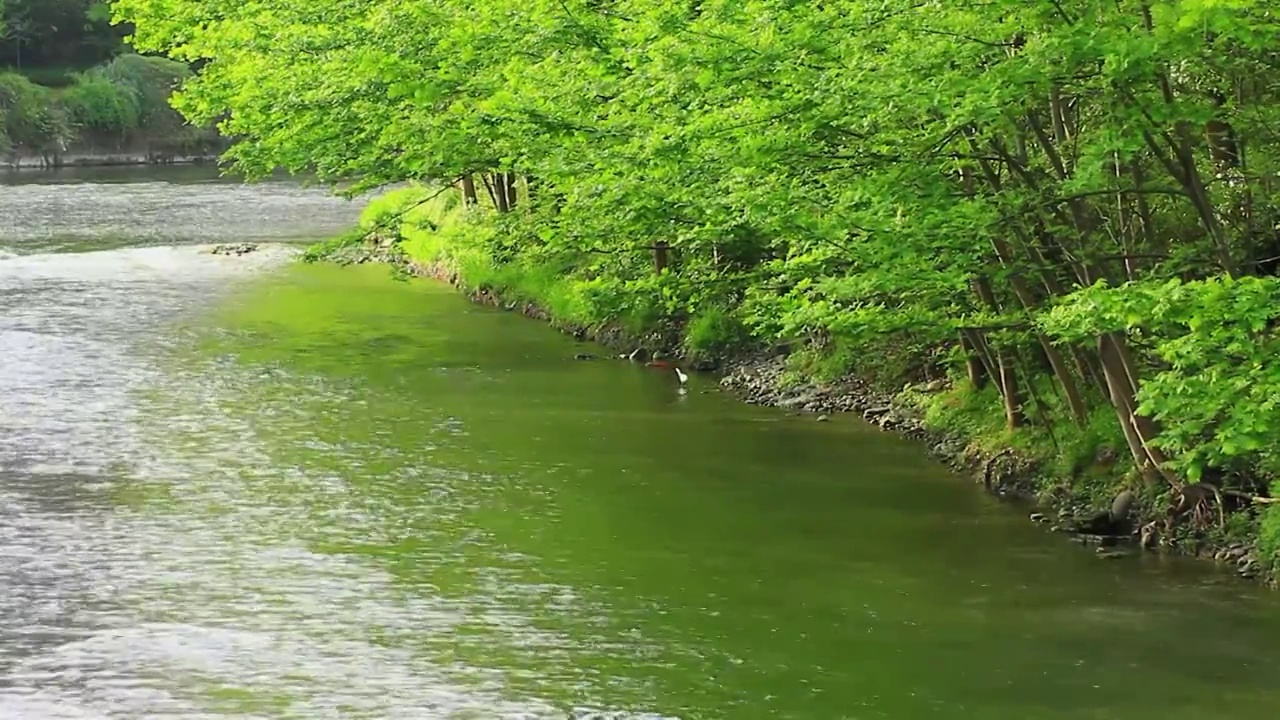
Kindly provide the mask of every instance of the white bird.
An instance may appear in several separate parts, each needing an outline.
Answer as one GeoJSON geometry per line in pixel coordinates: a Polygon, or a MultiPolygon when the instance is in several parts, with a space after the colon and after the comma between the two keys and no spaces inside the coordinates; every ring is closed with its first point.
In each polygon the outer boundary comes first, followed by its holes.
{"type": "Polygon", "coordinates": [[[687,375],[677,367],[674,369],[678,379],[681,385],[686,384],[689,376],[687,375]]]}

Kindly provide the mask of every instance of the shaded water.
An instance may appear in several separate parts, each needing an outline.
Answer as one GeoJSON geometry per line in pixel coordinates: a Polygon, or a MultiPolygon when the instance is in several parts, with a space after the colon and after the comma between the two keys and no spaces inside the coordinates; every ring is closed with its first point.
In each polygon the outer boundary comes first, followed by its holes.
{"type": "Polygon", "coordinates": [[[700,377],[681,395],[668,375],[620,363],[574,363],[575,343],[532,321],[472,305],[439,285],[391,282],[382,270],[289,267],[283,248],[235,259],[204,255],[192,244],[245,237],[298,239],[342,228],[357,208],[291,185],[173,184],[154,177],[144,182],[3,187],[0,287],[0,718],[731,718],[1272,718],[1280,704],[1280,599],[1199,565],[1148,558],[1106,563],[1051,535],[922,458],[918,448],[851,421],[821,424],[733,402],[700,377]],[[98,236],[114,250],[50,253],[92,246],[98,236]]]}

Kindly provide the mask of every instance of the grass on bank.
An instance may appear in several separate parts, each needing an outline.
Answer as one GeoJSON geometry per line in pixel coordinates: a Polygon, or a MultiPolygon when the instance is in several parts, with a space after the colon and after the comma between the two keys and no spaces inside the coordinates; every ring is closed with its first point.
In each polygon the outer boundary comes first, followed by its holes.
{"type": "MultiPolygon", "coordinates": [[[[637,338],[657,330],[663,319],[655,302],[636,302],[633,297],[647,293],[646,282],[624,283],[601,274],[584,278],[570,258],[550,254],[538,257],[519,255],[500,263],[510,229],[485,206],[466,208],[456,192],[411,186],[392,190],[368,203],[361,216],[357,231],[317,248],[312,256],[322,256],[341,245],[364,241],[368,236],[395,236],[405,256],[422,265],[439,268],[455,276],[463,290],[490,292],[509,302],[535,304],[547,311],[556,325],[597,329],[615,325],[637,338]]],[[[718,313],[708,313],[687,325],[687,348],[707,352],[718,346],[720,331],[726,324],[718,313]]],[[[662,278],[656,278],[649,282],[660,296],[662,278]]]]}

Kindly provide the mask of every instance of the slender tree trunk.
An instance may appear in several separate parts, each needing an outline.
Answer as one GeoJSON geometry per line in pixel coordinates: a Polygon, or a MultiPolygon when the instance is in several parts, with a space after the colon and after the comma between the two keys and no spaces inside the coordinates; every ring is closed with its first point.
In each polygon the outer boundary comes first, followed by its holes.
{"type": "Polygon", "coordinates": [[[1018,384],[1015,363],[1008,349],[999,348],[993,350],[980,331],[974,330],[970,337],[983,360],[990,375],[996,379],[1006,419],[1006,427],[1011,430],[1025,425],[1025,416],[1023,410],[1023,398],[1018,384]]]}
{"type": "Polygon", "coordinates": [[[495,209],[500,213],[506,213],[510,211],[509,198],[508,192],[506,186],[505,173],[494,173],[485,175],[485,184],[488,191],[494,204],[495,209]]]}
{"type": "Polygon", "coordinates": [[[1168,250],[1167,243],[1162,240],[1156,231],[1149,204],[1145,192],[1145,174],[1140,160],[1133,160],[1129,168],[1137,191],[1135,199],[1139,225],[1143,239],[1148,251],[1154,254],[1166,254],[1168,250]]]}
{"type": "MultiPolygon", "coordinates": [[[[1018,383],[1016,365],[1008,350],[997,347],[994,352],[997,379],[1003,402],[1008,430],[1013,430],[1026,424],[1022,406],[1023,400],[1018,383]]],[[[973,282],[974,291],[982,301],[995,312],[999,312],[999,305],[989,282],[984,277],[976,277],[973,282]]]]}
{"type": "Polygon", "coordinates": [[[507,212],[513,209],[517,206],[518,199],[516,181],[516,174],[508,172],[502,174],[502,183],[505,191],[507,212]]]}
{"type": "Polygon", "coordinates": [[[474,180],[472,175],[468,174],[459,179],[464,203],[465,207],[472,207],[478,204],[478,199],[474,180]]]}
{"type": "Polygon", "coordinates": [[[968,336],[968,331],[960,330],[960,344],[965,356],[965,362],[967,378],[971,387],[976,390],[981,390],[985,388],[990,378],[987,367],[983,364],[983,359],[975,345],[968,336]]]}
{"type": "MultiPolygon", "coordinates": [[[[1075,379],[1061,353],[1044,334],[1037,332],[1036,336],[1048,365],[1052,370],[1058,381],[1073,417],[1078,425],[1083,425],[1088,415],[1088,410],[1075,379]]],[[[1036,310],[1038,303],[1034,295],[1022,280],[1016,277],[1010,277],[1009,283],[1020,303],[1027,310],[1036,310]]],[[[1002,264],[1012,266],[1012,249],[1001,240],[994,240],[995,248],[1002,264]]]]}
{"type": "Polygon", "coordinates": [[[502,201],[500,194],[496,189],[494,180],[491,175],[484,172],[481,176],[482,182],[490,198],[491,202],[495,209],[501,211],[502,201]]]}
{"type": "Polygon", "coordinates": [[[1023,398],[1018,384],[1015,361],[1008,350],[1002,348],[996,350],[999,367],[999,378],[1002,391],[1007,429],[1014,430],[1026,424],[1025,416],[1023,408],[1023,398]]]}
{"type": "Polygon", "coordinates": [[[666,241],[660,240],[654,243],[653,250],[654,270],[656,274],[660,274],[668,267],[669,259],[669,246],[666,241]]]}
{"type": "Polygon", "coordinates": [[[999,377],[998,364],[981,331],[977,329],[964,329],[961,336],[966,338],[975,355],[979,361],[983,377],[987,380],[999,377]]]}
{"type": "Polygon", "coordinates": [[[1149,483],[1162,478],[1174,487],[1179,487],[1181,482],[1164,467],[1167,457],[1150,443],[1158,433],[1158,428],[1153,420],[1138,414],[1136,396],[1138,385],[1136,373],[1128,353],[1127,340],[1116,332],[1098,337],[1098,350],[1113,405],[1130,451],[1139,470],[1149,483]]]}

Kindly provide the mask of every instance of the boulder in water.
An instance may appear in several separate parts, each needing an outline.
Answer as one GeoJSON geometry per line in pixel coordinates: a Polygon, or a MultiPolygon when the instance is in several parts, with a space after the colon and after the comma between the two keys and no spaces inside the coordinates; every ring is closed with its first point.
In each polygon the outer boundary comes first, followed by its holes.
{"type": "Polygon", "coordinates": [[[235,243],[231,244],[220,244],[212,248],[211,254],[231,256],[240,256],[248,254],[258,250],[258,245],[255,243],[235,243]]]}

